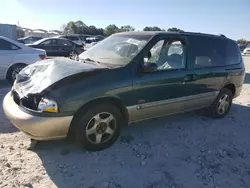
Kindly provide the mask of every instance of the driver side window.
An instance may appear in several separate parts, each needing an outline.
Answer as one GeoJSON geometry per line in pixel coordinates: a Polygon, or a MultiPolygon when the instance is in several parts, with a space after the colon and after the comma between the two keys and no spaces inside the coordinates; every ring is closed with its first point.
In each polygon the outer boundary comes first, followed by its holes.
{"type": "Polygon", "coordinates": [[[185,44],[181,40],[175,39],[169,39],[167,40],[161,40],[159,41],[151,48],[147,58],[144,58],[144,62],[147,63],[152,63],[156,64],[157,68],[157,70],[166,70],[170,69],[171,70],[176,69],[180,69],[185,68],[185,44]]]}

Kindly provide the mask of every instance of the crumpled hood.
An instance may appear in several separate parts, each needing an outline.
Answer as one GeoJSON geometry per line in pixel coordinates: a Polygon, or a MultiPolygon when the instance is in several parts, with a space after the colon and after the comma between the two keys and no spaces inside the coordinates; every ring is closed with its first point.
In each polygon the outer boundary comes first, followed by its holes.
{"type": "Polygon", "coordinates": [[[15,82],[13,87],[19,94],[21,98],[29,94],[33,94],[42,92],[42,91],[56,82],[66,77],[79,73],[92,71],[98,69],[105,69],[107,68],[99,65],[89,64],[81,62],[71,60],[67,58],[56,58],[54,59],[50,59],[37,62],[26,67],[18,74],[15,82]]]}

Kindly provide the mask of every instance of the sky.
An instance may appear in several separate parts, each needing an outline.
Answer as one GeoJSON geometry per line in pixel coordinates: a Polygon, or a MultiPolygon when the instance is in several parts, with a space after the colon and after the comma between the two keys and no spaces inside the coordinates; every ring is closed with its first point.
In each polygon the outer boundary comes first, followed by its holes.
{"type": "Polygon", "coordinates": [[[157,26],[161,28],[167,29],[171,27],[175,27],[185,30],[183,31],[198,32],[216,34],[223,34],[230,38],[235,39],[245,38],[250,41],[250,0],[87,0],[0,0],[0,23],[19,24],[23,27],[34,29],[59,30],[62,25],[70,21],[82,20],[87,25],[93,25],[104,28],[110,24],[114,24],[118,26],[127,25],[131,25],[137,30],[141,30],[146,26],[157,26]]]}

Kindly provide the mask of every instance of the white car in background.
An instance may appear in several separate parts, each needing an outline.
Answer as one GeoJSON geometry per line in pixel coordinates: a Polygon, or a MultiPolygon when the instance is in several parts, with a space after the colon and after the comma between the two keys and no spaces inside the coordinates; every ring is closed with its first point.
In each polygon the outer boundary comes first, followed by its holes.
{"type": "Polygon", "coordinates": [[[250,46],[249,46],[243,50],[243,54],[246,55],[250,54],[250,46]]]}
{"type": "Polygon", "coordinates": [[[1,36],[0,37],[0,80],[6,79],[11,82],[14,82],[16,76],[20,71],[22,69],[26,66],[28,65],[44,59],[47,57],[46,52],[45,50],[32,48],[11,39],[1,36]]]}

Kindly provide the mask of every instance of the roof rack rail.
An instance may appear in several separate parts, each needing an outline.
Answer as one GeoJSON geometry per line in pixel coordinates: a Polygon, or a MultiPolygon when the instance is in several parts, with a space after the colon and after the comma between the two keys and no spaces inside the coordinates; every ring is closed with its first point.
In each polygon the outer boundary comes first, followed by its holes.
{"type": "Polygon", "coordinates": [[[223,34],[219,34],[219,36],[223,37],[227,37],[223,34]]]}
{"type": "Polygon", "coordinates": [[[216,36],[225,37],[226,39],[226,36],[222,34],[217,34],[219,35],[205,33],[197,32],[187,32],[183,31],[185,32],[181,31],[179,33],[193,34],[203,35],[212,36],[216,36]]]}

